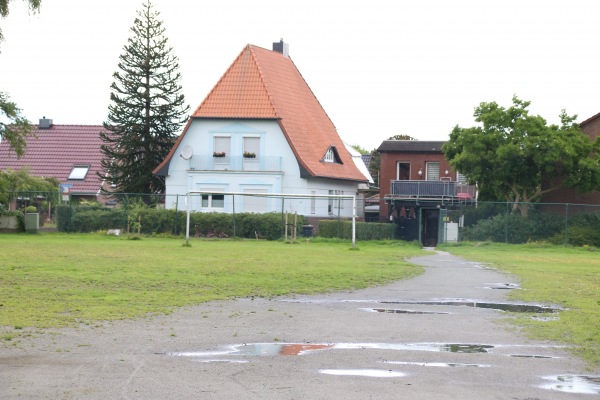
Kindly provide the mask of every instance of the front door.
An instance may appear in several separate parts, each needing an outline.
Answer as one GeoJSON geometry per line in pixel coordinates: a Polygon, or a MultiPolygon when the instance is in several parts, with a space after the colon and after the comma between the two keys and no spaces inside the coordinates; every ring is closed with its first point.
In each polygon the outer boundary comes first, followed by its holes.
{"type": "Polygon", "coordinates": [[[421,243],[426,247],[435,247],[438,243],[439,222],[439,218],[440,214],[439,209],[422,209],[421,218],[421,243]]]}

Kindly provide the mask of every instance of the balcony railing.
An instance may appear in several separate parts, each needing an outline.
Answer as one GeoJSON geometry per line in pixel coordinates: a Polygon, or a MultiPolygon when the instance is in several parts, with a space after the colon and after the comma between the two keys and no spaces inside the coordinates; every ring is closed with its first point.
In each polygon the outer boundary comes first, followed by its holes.
{"type": "Polygon", "coordinates": [[[462,200],[474,200],[476,196],[476,187],[461,182],[451,181],[402,181],[396,180],[391,182],[391,197],[404,198],[454,198],[462,200]]]}
{"type": "Polygon", "coordinates": [[[215,170],[240,171],[282,171],[282,157],[268,156],[263,156],[252,158],[248,158],[241,156],[235,156],[215,157],[212,155],[193,155],[189,161],[189,169],[194,170],[214,171],[215,170]]]}

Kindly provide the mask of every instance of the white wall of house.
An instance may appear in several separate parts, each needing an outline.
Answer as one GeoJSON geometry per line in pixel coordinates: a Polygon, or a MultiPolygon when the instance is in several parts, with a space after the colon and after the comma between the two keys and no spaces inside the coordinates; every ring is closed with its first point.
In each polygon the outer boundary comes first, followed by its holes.
{"type": "MultiPolygon", "coordinates": [[[[166,179],[166,192],[165,207],[186,210],[186,193],[190,190],[198,190],[224,192],[240,192],[258,194],[273,194],[280,193],[289,194],[326,195],[333,194],[356,195],[358,183],[331,179],[301,179],[298,163],[277,122],[265,120],[245,120],[241,121],[197,119],[192,122],[170,162],[168,175],[166,179]],[[182,152],[191,148],[192,156],[187,160],[181,157],[182,152]],[[243,158],[243,153],[250,150],[256,154],[256,158],[243,158]],[[219,158],[212,157],[214,152],[226,152],[225,157],[219,158]]],[[[213,212],[277,212],[286,211],[308,216],[323,217],[332,215],[344,217],[352,217],[352,208],[351,199],[340,202],[326,199],[313,200],[309,198],[299,199],[289,199],[242,196],[224,196],[193,196],[191,200],[192,209],[196,211],[213,212]]]]}

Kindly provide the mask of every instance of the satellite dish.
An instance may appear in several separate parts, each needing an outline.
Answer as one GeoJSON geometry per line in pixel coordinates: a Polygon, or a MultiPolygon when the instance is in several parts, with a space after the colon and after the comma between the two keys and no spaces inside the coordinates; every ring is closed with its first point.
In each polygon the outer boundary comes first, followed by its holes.
{"type": "Polygon", "coordinates": [[[182,149],[180,155],[184,160],[188,160],[192,157],[193,153],[193,148],[189,145],[185,145],[182,149]]]}

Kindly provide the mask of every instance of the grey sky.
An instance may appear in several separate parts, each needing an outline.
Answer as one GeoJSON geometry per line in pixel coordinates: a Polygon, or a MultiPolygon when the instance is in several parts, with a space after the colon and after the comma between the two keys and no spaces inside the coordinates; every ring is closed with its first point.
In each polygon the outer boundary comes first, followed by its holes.
{"type": "MultiPolygon", "coordinates": [[[[406,1],[402,0],[328,1],[223,0],[210,2],[175,0],[154,0],[175,53],[179,57],[184,93],[192,109],[196,108],[247,43],[267,48],[281,38],[290,45],[290,56],[332,120],[344,140],[371,150],[391,135],[406,134],[422,140],[445,140],[454,125],[473,126],[473,108],[483,101],[496,101],[508,107],[513,94],[532,102],[531,111],[556,124],[561,108],[583,120],[600,112],[600,103],[596,100],[600,81],[600,57],[596,54],[600,37],[600,2],[592,0],[513,0],[491,1],[459,0],[406,1]]],[[[0,21],[6,39],[0,52],[0,89],[9,93],[33,123],[44,115],[58,124],[99,124],[106,119],[112,76],[142,0],[105,0],[101,2],[74,0],[43,0],[40,14],[28,15],[23,1],[12,1],[9,17],[0,21]]]]}

